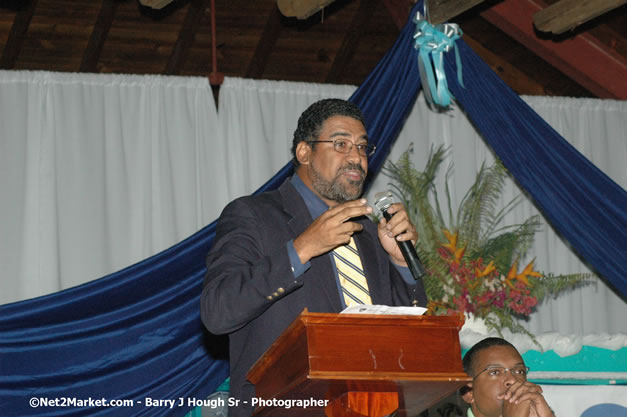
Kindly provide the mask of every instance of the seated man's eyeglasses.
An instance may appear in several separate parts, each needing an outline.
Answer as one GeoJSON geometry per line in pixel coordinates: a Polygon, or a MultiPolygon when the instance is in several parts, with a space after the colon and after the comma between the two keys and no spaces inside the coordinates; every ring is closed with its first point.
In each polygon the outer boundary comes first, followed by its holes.
{"type": "Polygon", "coordinates": [[[365,143],[355,144],[347,139],[336,139],[334,140],[325,140],[307,141],[307,143],[333,143],[334,150],[340,153],[347,154],[351,152],[353,148],[353,146],[357,147],[358,153],[359,155],[367,157],[371,156],[375,152],[376,146],[372,144],[365,143]]]}
{"type": "Polygon", "coordinates": [[[509,371],[511,375],[517,379],[522,378],[526,379],[526,377],[529,372],[530,368],[525,366],[518,366],[510,368],[492,366],[484,369],[478,373],[474,376],[473,380],[477,378],[480,375],[485,372],[488,377],[493,378],[498,378],[504,375],[509,371]]]}

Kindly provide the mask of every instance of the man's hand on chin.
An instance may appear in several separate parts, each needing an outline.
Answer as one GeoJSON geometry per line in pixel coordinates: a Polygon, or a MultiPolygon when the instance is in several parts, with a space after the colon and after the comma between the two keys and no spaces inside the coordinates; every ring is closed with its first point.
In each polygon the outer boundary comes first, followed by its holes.
{"type": "Polygon", "coordinates": [[[542,388],[536,384],[527,381],[523,382],[518,382],[509,387],[506,393],[499,396],[503,401],[503,410],[502,417],[553,417],[554,415],[548,404],[542,394],[542,388]]]}
{"type": "Polygon", "coordinates": [[[506,401],[503,402],[503,412],[501,417],[529,417],[536,416],[535,412],[532,413],[531,408],[531,401],[521,401],[517,403],[513,402],[506,401]]]}

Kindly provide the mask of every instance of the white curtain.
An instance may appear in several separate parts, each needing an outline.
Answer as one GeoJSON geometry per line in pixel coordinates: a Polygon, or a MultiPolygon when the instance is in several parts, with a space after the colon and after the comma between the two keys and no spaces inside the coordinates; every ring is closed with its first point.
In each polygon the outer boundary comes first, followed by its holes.
{"type": "Polygon", "coordinates": [[[0,304],[58,291],[103,276],[153,255],[192,234],[219,214],[205,190],[223,174],[225,164],[218,160],[208,163],[214,149],[223,147],[214,134],[219,124],[210,86],[205,80],[197,78],[76,74],[0,71],[0,122],[2,139],[0,143],[0,265],[0,304]]]}
{"type": "MultiPolygon", "coordinates": [[[[172,246],[217,218],[222,208],[230,199],[253,192],[289,161],[292,135],[299,115],[310,103],[325,97],[348,98],[356,87],[227,78],[220,91],[218,116],[206,78],[70,74],[0,71],[0,191],[3,197],[0,204],[0,303],[15,301],[64,289],[114,272],[172,246]]],[[[627,183],[626,153],[627,105],[619,101],[526,97],[526,101],[576,147],[624,188],[627,183]]],[[[431,145],[448,144],[454,169],[451,188],[458,201],[471,183],[480,164],[494,158],[458,108],[444,114],[431,113],[420,96],[389,156],[393,162],[413,142],[416,168],[423,167],[431,145]]],[[[528,325],[533,332],[558,331],[562,333],[627,333],[626,303],[600,282],[543,304],[528,325]]],[[[533,253],[539,270],[560,273],[588,271],[548,227],[537,238],[533,253]]],[[[524,202],[506,221],[513,222],[537,213],[531,204],[524,202]]],[[[373,184],[372,192],[387,188],[388,179],[381,174],[373,184]]],[[[504,201],[519,193],[513,184],[509,184],[504,201]]]]}

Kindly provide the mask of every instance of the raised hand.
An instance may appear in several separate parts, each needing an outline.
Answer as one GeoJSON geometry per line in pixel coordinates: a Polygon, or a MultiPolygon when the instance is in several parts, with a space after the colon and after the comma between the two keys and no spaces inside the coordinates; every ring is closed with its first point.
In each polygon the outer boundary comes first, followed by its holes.
{"type": "Polygon", "coordinates": [[[419,237],[414,226],[411,222],[405,208],[402,203],[393,203],[386,211],[392,216],[389,222],[384,218],[381,218],[378,227],[378,236],[383,247],[390,256],[392,262],[398,265],[408,266],[396,241],[410,241],[414,244],[419,237]]]}
{"type": "Polygon", "coordinates": [[[341,204],[329,209],[320,216],[300,235],[294,241],[294,247],[303,265],[314,257],[329,252],[337,247],[348,243],[353,233],[363,230],[363,226],[355,222],[349,220],[358,217],[372,213],[372,208],[367,205],[366,199],[360,199],[341,204]]]}
{"type": "Polygon", "coordinates": [[[553,413],[543,396],[541,387],[528,381],[518,382],[511,385],[505,393],[498,397],[503,400],[503,417],[554,417],[553,413]]]}

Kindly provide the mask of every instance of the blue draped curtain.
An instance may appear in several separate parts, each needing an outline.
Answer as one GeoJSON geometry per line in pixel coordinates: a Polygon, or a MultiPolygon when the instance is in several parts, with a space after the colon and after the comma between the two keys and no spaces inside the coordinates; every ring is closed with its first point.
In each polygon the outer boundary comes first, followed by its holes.
{"type": "MultiPolygon", "coordinates": [[[[552,226],[572,247],[579,256],[623,296],[627,297],[627,246],[625,236],[627,228],[627,192],[614,182],[588,160],[563,138],[537,114],[488,67],[463,40],[457,42],[461,54],[465,89],[457,83],[455,61],[452,54],[446,61],[445,67],[450,88],[461,107],[519,185],[532,199],[538,209],[552,226]]],[[[598,138],[590,137],[590,141],[594,142],[598,138]]]]}
{"type": "MultiPolygon", "coordinates": [[[[204,259],[215,235],[214,222],[185,241],[132,267],[86,284],[50,295],[0,307],[0,416],[57,415],[183,415],[194,406],[187,399],[204,398],[215,390],[228,374],[224,337],[213,336],[204,331],[199,315],[199,298],[205,268],[204,259]],[[32,407],[31,398],[64,399],[73,398],[85,403],[67,407],[32,407]],[[100,398],[134,400],[134,407],[111,407],[93,405],[100,398]],[[175,408],[146,406],[146,398],[177,400],[175,408]],[[178,398],[185,399],[179,408],[178,398]]],[[[512,92],[463,42],[458,41],[463,63],[465,90],[456,85],[452,58],[447,60],[448,82],[459,102],[516,179],[530,194],[555,228],[567,238],[578,252],[622,293],[627,294],[623,236],[625,228],[625,192],[577,153],[512,92]]],[[[378,148],[370,163],[370,172],[379,170],[420,88],[416,52],[413,47],[414,24],[409,21],[391,50],[350,99],[364,110],[369,132],[378,148]]],[[[289,163],[257,192],[274,189],[293,171],[289,163]]],[[[423,9],[420,1],[413,12],[423,9]]]]}
{"type": "MultiPolygon", "coordinates": [[[[160,416],[183,415],[195,406],[186,400],[207,398],[228,375],[225,338],[207,334],[200,320],[199,301],[205,268],[204,260],[215,235],[215,222],[178,245],[124,270],[80,286],[53,294],[0,307],[0,416],[59,415],[105,415],[160,416]],[[31,398],[93,400],[74,406],[32,407],[31,398]],[[133,399],[134,407],[116,407],[96,406],[94,400],[133,399]],[[165,406],[148,407],[146,398],[177,400],[173,410],[165,406]],[[184,398],[183,405],[179,407],[179,398],[184,398]]],[[[379,169],[417,94],[420,84],[415,65],[415,54],[411,44],[413,25],[408,24],[391,50],[351,99],[363,109],[369,132],[378,148],[371,162],[371,173],[379,169]]],[[[256,192],[274,189],[293,171],[290,163],[256,192]]]]}

